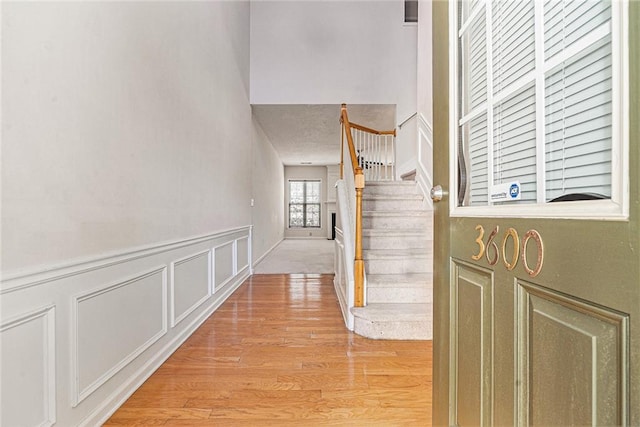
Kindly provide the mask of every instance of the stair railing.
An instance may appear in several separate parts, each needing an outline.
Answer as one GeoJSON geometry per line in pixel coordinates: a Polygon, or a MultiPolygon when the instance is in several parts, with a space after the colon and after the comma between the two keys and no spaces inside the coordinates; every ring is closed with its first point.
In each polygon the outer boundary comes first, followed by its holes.
{"type": "Polygon", "coordinates": [[[346,104],[342,104],[340,121],[341,125],[341,150],[340,177],[345,183],[346,190],[348,194],[348,205],[350,229],[354,230],[353,265],[353,306],[362,308],[365,304],[365,276],[362,243],[362,226],[363,220],[362,195],[366,180],[372,181],[393,180],[395,175],[395,130],[385,131],[379,131],[349,121],[346,104]]]}

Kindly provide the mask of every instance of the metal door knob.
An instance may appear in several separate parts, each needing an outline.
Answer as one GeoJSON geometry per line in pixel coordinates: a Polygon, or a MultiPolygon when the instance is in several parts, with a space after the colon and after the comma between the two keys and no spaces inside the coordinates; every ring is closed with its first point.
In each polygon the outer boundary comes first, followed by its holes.
{"type": "Polygon", "coordinates": [[[441,185],[437,185],[431,189],[430,192],[430,196],[433,201],[433,202],[437,202],[441,201],[446,194],[441,185]]]}

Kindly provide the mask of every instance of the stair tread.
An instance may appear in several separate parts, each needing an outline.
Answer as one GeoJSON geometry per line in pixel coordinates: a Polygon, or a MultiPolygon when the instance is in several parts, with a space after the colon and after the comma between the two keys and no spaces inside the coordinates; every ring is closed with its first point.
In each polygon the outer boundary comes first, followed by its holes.
{"type": "Polygon", "coordinates": [[[367,274],[367,286],[372,287],[384,286],[389,284],[399,286],[414,285],[418,286],[429,285],[432,283],[433,275],[430,273],[404,273],[402,274],[367,274]]]}
{"type": "Polygon", "coordinates": [[[393,321],[397,322],[408,321],[430,321],[432,303],[373,303],[363,307],[355,307],[351,309],[353,315],[367,320],[380,322],[387,321],[393,321]]]}

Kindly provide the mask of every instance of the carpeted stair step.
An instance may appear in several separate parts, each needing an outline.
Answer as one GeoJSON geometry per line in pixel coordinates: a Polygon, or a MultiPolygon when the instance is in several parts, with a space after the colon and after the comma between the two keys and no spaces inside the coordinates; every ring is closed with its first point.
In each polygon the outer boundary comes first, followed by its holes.
{"type": "Polygon", "coordinates": [[[363,211],[363,229],[381,229],[406,230],[420,228],[424,228],[427,233],[431,233],[432,229],[432,211],[428,210],[414,210],[410,211],[363,211]]]}
{"type": "Polygon", "coordinates": [[[419,229],[393,230],[394,229],[363,229],[363,234],[362,236],[364,249],[426,249],[432,246],[432,237],[423,228],[419,229]]]}
{"type": "Polygon", "coordinates": [[[363,196],[363,210],[366,211],[382,210],[391,211],[399,211],[420,210],[423,206],[423,196],[418,194],[410,194],[378,195],[368,193],[366,187],[363,196]]]}
{"type": "Polygon", "coordinates": [[[408,249],[401,250],[401,249],[386,250],[382,249],[371,249],[363,250],[363,255],[366,274],[396,274],[419,273],[428,273],[432,272],[432,263],[430,259],[431,248],[418,250],[408,249]]]}
{"type": "Polygon", "coordinates": [[[367,301],[369,304],[378,303],[431,303],[433,299],[432,286],[433,277],[431,273],[415,273],[411,274],[367,274],[367,301]]]}
{"type": "Polygon", "coordinates": [[[354,317],[354,329],[360,335],[374,339],[417,340],[426,340],[432,338],[432,304],[428,303],[418,304],[395,304],[382,303],[378,304],[369,304],[365,307],[355,307],[350,309],[354,317]]]}

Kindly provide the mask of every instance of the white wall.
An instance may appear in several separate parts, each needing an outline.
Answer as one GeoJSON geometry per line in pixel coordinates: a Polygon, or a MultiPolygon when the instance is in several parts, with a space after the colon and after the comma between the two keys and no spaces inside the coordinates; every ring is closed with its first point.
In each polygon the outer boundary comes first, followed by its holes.
{"type": "MultiPolygon", "coordinates": [[[[0,325],[2,384],[0,425],[98,425],[240,285],[250,272],[251,253],[252,150],[266,152],[264,141],[252,143],[252,122],[249,101],[249,4],[237,2],[19,2],[2,4],[2,152],[0,325]]],[[[259,221],[256,238],[264,245],[277,238],[259,221]]],[[[270,193],[282,192],[282,183],[274,182],[270,193]]]]}
{"type": "Polygon", "coordinates": [[[351,104],[397,104],[398,123],[416,112],[416,56],[417,26],[403,24],[404,0],[374,1],[321,1],[259,1],[251,3],[251,102],[255,104],[339,104],[343,102],[351,104]]]}
{"type": "MultiPolygon", "coordinates": [[[[418,100],[417,131],[417,151],[415,155],[417,166],[417,172],[416,179],[421,190],[427,196],[431,188],[434,184],[432,179],[433,167],[433,137],[432,133],[433,125],[433,99],[432,76],[432,17],[431,0],[419,0],[418,42],[417,87],[418,100]]],[[[424,198],[430,206],[432,203],[430,197],[424,198]]]]}
{"type": "Polygon", "coordinates": [[[324,166],[285,166],[284,173],[285,202],[284,207],[284,234],[285,238],[327,238],[327,235],[331,219],[327,217],[326,200],[327,202],[327,168],[324,166]],[[321,180],[321,228],[288,228],[289,180],[321,180]]]}
{"type": "Polygon", "coordinates": [[[3,38],[2,76],[3,80],[2,177],[2,265],[5,272],[51,265],[82,257],[94,256],[162,241],[177,239],[250,223],[251,178],[247,172],[251,160],[251,112],[248,100],[248,4],[235,2],[181,3],[72,2],[64,3],[19,3],[4,3],[2,20],[3,38]]]}
{"type": "Polygon", "coordinates": [[[419,0],[418,44],[417,67],[417,101],[418,111],[429,124],[432,125],[433,107],[432,72],[432,17],[431,0],[419,0]]]}
{"type": "Polygon", "coordinates": [[[254,205],[252,209],[253,236],[253,257],[252,261],[254,265],[284,238],[284,202],[285,198],[284,167],[277,153],[258,122],[254,116],[252,129],[253,147],[252,176],[254,205]]]}

